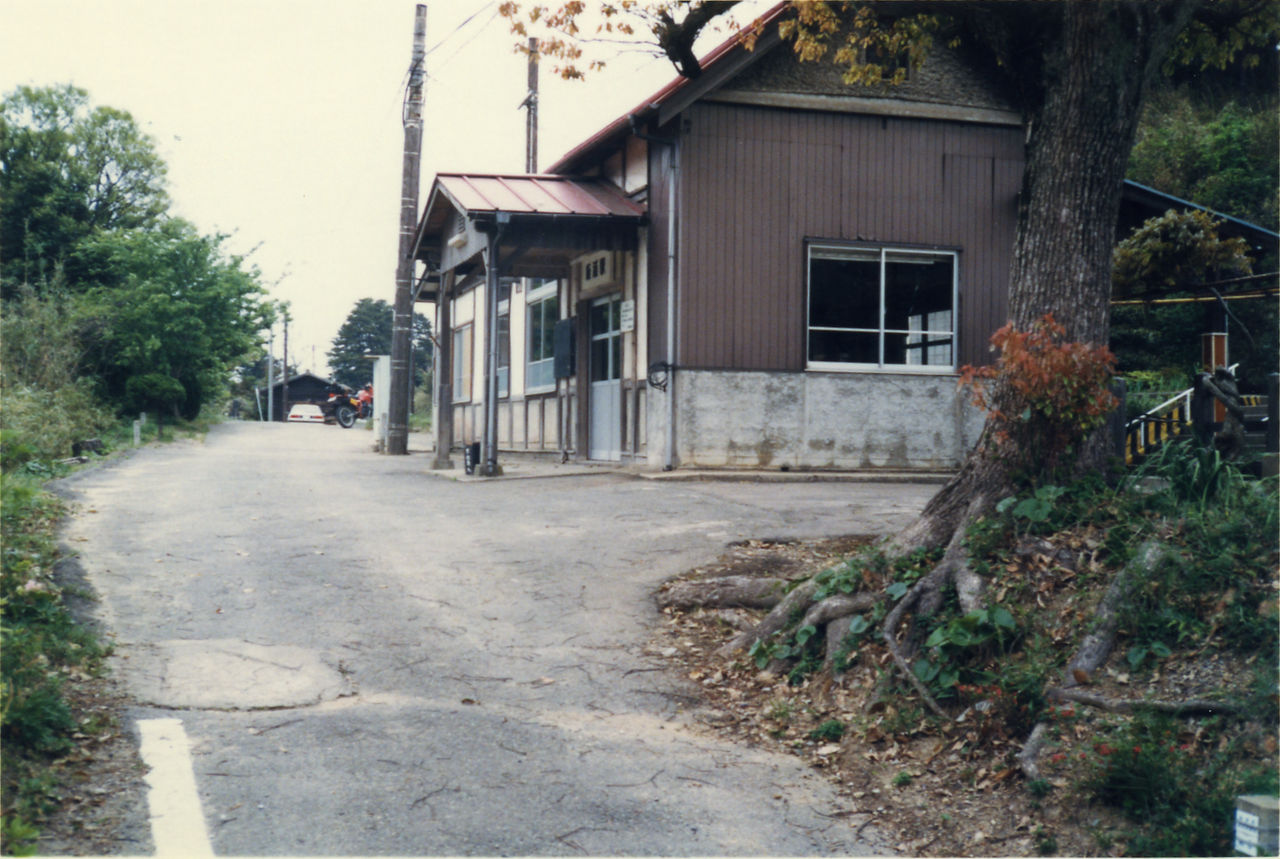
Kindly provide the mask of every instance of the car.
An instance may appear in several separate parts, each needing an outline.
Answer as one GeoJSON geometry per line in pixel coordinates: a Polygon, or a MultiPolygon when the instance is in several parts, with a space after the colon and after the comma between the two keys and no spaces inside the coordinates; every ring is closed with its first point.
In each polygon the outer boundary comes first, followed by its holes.
{"type": "Polygon", "coordinates": [[[289,412],[287,419],[290,422],[316,423],[323,424],[325,421],[325,416],[319,406],[309,403],[298,403],[293,405],[289,412]]]}

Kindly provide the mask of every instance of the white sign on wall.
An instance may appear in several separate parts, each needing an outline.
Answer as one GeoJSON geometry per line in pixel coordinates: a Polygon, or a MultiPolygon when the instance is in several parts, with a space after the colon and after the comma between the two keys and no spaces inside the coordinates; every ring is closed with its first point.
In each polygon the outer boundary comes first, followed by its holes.
{"type": "Polygon", "coordinates": [[[635,300],[626,300],[621,302],[620,311],[621,316],[620,325],[621,332],[630,332],[634,330],[635,326],[635,300]]]}

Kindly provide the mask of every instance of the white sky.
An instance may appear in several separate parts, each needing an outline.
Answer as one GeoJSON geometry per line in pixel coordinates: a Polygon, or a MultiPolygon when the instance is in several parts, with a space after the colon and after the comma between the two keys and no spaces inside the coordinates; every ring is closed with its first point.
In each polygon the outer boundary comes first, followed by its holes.
{"type": "MultiPolygon", "coordinates": [[[[89,91],[91,103],[128,110],[168,163],[173,212],[195,223],[202,232],[231,233],[230,251],[251,254],[274,298],[291,303],[290,360],[302,369],[327,374],[324,355],[351,307],[364,296],[393,302],[403,144],[401,110],[412,47],[415,0],[0,0],[0,94],[21,85],[75,84],[89,91]]],[[[427,70],[421,206],[436,172],[523,172],[526,64],[493,1],[437,0],[427,3],[427,70]]],[[[636,52],[620,54],[586,83],[560,81],[545,67],[540,79],[540,168],[645,99],[675,75],[667,61],[636,52]]]]}

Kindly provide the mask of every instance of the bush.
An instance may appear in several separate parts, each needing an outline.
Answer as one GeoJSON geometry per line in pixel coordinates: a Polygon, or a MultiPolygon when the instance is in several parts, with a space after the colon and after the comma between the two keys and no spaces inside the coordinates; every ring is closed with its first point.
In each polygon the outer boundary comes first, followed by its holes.
{"type": "Polygon", "coordinates": [[[1107,388],[1116,360],[1107,347],[1062,341],[1066,330],[1048,313],[1027,331],[1018,331],[1010,322],[993,334],[990,342],[1001,354],[994,365],[962,368],[961,383],[972,388],[974,404],[988,413],[994,425],[994,441],[1034,483],[1039,475],[1052,474],[1068,465],[1080,442],[1104,423],[1117,401],[1107,388]]]}

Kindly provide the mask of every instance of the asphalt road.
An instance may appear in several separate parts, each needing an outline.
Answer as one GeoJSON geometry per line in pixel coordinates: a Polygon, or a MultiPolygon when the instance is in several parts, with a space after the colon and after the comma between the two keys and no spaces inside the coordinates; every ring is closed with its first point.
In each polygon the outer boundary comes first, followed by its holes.
{"type": "Polygon", "coordinates": [[[649,643],[660,617],[649,595],[663,579],[715,557],[736,539],[862,533],[889,530],[920,508],[937,487],[909,484],[655,482],[617,474],[466,483],[428,470],[429,456],[387,457],[371,453],[369,432],[318,426],[235,423],[216,427],[204,441],[154,446],[68,481],[78,504],[66,535],[100,600],[96,614],[118,643],[114,666],[135,702],[126,720],[179,719],[189,739],[199,803],[214,853],[245,855],[802,855],[887,853],[829,785],[797,759],[720,741],[690,726],[697,704],[649,643]]]}

